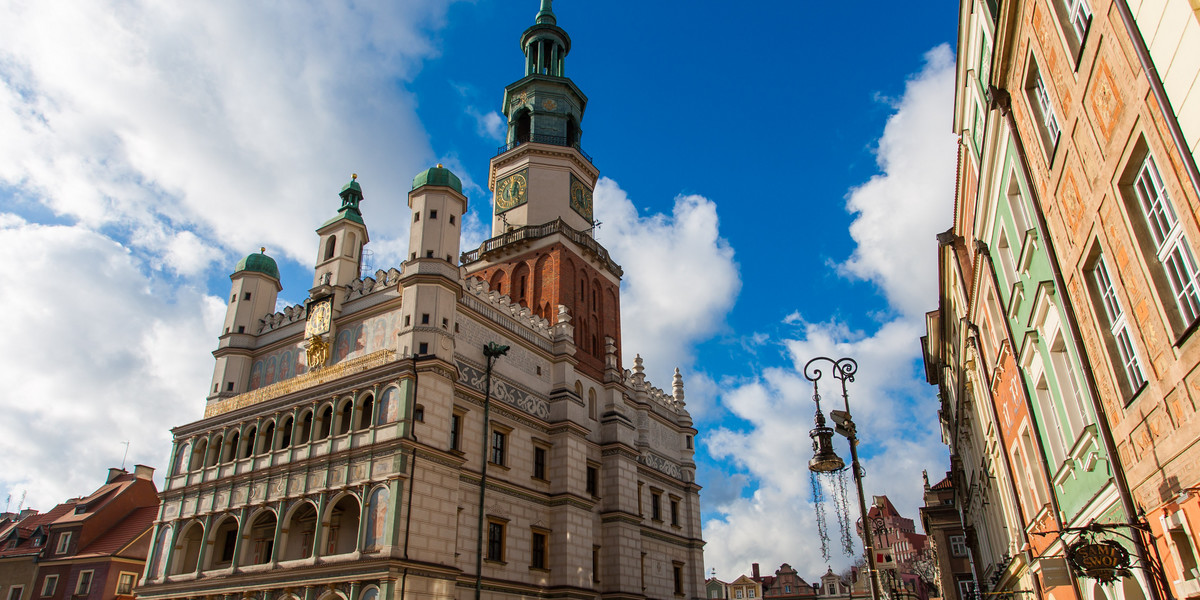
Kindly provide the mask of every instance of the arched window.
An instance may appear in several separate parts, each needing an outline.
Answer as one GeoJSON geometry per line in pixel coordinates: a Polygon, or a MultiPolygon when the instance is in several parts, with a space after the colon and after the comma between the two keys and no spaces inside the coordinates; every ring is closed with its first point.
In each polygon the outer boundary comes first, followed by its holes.
{"type": "Polygon", "coordinates": [[[154,549],[153,560],[150,571],[150,578],[156,579],[164,576],[167,558],[167,552],[171,538],[172,527],[167,523],[159,529],[157,540],[154,549]]]}
{"type": "Polygon", "coordinates": [[[374,407],[373,395],[367,394],[363,397],[360,412],[359,422],[357,429],[366,429],[371,426],[374,407]]]}
{"type": "Polygon", "coordinates": [[[299,434],[299,443],[307,443],[310,441],[313,429],[313,413],[307,410],[301,420],[301,424],[299,434]]]}
{"type": "Polygon", "coordinates": [[[328,404],[321,413],[320,420],[318,426],[318,434],[316,438],[318,440],[326,439],[330,435],[332,426],[333,416],[333,407],[328,404]]]}
{"type": "Polygon", "coordinates": [[[528,306],[528,300],[530,295],[529,284],[529,278],[530,272],[529,267],[525,264],[521,262],[514,270],[512,276],[512,291],[513,301],[522,306],[528,306]]]}
{"type": "Polygon", "coordinates": [[[367,520],[365,547],[366,551],[378,550],[386,542],[386,525],[390,496],[390,491],[385,487],[378,487],[370,494],[366,516],[367,520]]]}
{"type": "Polygon", "coordinates": [[[189,466],[189,470],[197,470],[203,467],[204,460],[207,452],[207,440],[201,439],[196,444],[193,450],[189,466]]]}
{"type": "Polygon", "coordinates": [[[322,524],[325,529],[322,536],[324,543],[324,550],[323,555],[333,555],[354,552],[357,548],[357,538],[360,513],[360,507],[357,498],[349,494],[345,494],[333,506],[322,524]]]}
{"type": "Polygon", "coordinates": [[[294,426],[294,422],[293,418],[289,416],[284,421],[280,431],[280,440],[279,449],[285,449],[291,447],[291,440],[294,426]]]}
{"type": "Polygon", "coordinates": [[[583,390],[582,383],[578,379],[575,383],[574,388],[576,396],[582,400],[583,398],[583,390]]]}
{"type": "Polygon", "coordinates": [[[503,270],[498,270],[494,272],[489,283],[489,289],[494,291],[499,295],[504,295],[504,283],[505,279],[503,270]]]}
{"type": "Polygon", "coordinates": [[[351,429],[353,409],[353,402],[351,399],[347,399],[343,404],[340,413],[340,417],[338,421],[338,435],[342,435],[348,433],[351,429]]]}
{"type": "Polygon", "coordinates": [[[526,110],[521,110],[517,117],[514,139],[513,141],[518,144],[524,143],[530,141],[531,125],[531,116],[530,112],[526,110]]]}
{"type": "Polygon", "coordinates": [[[202,523],[198,521],[193,521],[182,530],[174,550],[170,572],[173,575],[177,574],[192,573],[197,569],[200,552],[204,542],[204,528],[202,523]]]}
{"type": "Polygon", "coordinates": [[[307,501],[301,501],[299,505],[294,507],[286,522],[284,536],[281,540],[282,549],[281,560],[294,560],[307,558],[312,555],[317,527],[317,512],[312,503],[307,501]]]}
{"type": "Polygon", "coordinates": [[[597,396],[594,388],[590,388],[588,395],[588,404],[589,418],[595,420],[598,418],[597,401],[597,396]]]}
{"type": "Polygon", "coordinates": [[[273,422],[267,425],[260,440],[258,453],[270,453],[274,449],[273,447],[275,434],[275,426],[273,422]]]}
{"type": "Polygon", "coordinates": [[[271,561],[273,554],[274,536],[277,518],[274,512],[270,510],[263,510],[251,523],[248,533],[247,545],[243,549],[239,563],[243,565],[250,565],[265,564],[271,561]]]}
{"type": "Polygon", "coordinates": [[[355,233],[351,232],[347,234],[346,242],[343,244],[345,248],[344,255],[347,257],[354,258],[357,242],[355,233]]]}
{"type": "Polygon", "coordinates": [[[172,471],[172,475],[178,475],[183,473],[190,459],[191,443],[185,442],[178,447],[172,471]]]}
{"type": "Polygon", "coordinates": [[[209,451],[204,465],[207,467],[215,466],[219,461],[219,457],[222,440],[222,436],[218,435],[214,439],[209,451]]]}
{"type": "Polygon", "coordinates": [[[253,455],[256,441],[257,433],[256,427],[251,427],[246,434],[241,455],[242,458],[248,458],[253,455]]]}
{"type": "Polygon", "coordinates": [[[237,518],[228,514],[224,519],[220,521],[208,541],[211,550],[208,554],[207,566],[211,569],[222,569],[230,567],[233,563],[235,546],[238,535],[239,525],[237,518]]]}
{"type": "Polygon", "coordinates": [[[222,462],[231,462],[236,459],[239,448],[239,433],[235,431],[230,434],[229,441],[225,446],[223,453],[223,457],[222,462]]]}
{"type": "Polygon", "coordinates": [[[336,235],[331,235],[328,239],[326,245],[324,259],[327,260],[332,258],[335,256],[336,244],[336,235]]]}

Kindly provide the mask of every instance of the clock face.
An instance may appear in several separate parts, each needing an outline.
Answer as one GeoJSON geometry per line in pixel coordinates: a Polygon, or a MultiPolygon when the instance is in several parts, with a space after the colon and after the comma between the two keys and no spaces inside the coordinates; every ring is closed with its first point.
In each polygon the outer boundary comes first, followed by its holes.
{"type": "Polygon", "coordinates": [[[309,307],[305,333],[306,337],[327,333],[330,329],[332,302],[332,298],[328,298],[311,303],[309,307]]]}
{"type": "Polygon", "coordinates": [[[593,222],[593,193],[591,189],[581,181],[577,179],[573,174],[571,178],[570,195],[570,205],[572,209],[589,222],[593,222]]]}
{"type": "Polygon", "coordinates": [[[499,214],[526,203],[528,198],[527,169],[523,169],[497,181],[495,189],[495,214],[499,214]]]}

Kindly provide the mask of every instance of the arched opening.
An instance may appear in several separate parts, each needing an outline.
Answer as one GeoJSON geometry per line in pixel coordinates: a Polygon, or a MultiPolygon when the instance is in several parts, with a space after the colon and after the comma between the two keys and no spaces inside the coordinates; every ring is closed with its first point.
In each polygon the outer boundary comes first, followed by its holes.
{"type": "Polygon", "coordinates": [[[254,451],[256,441],[257,433],[256,427],[251,427],[247,432],[240,456],[243,458],[248,458],[252,456],[254,451]]]}
{"type": "Polygon", "coordinates": [[[377,487],[371,494],[368,501],[365,547],[365,551],[377,550],[387,542],[386,529],[386,524],[390,498],[390,490],[385,487],[377,487]]]}
{"type": "Polygon", "coordinates": [[[515,133],[513,141],[517,144],[525,143],[530,141],[531,125],[531,116],[530,111],[524,110],[518,114],[516,121],[515,133]]]}
{"type": "Polygon", "coordinates": [[[326,245],[324,257],[325,261],[326,260],[333,258],[335,254],[336,246],[336,235],[331,235],[328,239],[326,245]]]}
{"type": "Polygon", "coordinates": [[[222,436],[218,435],[214,439],[208,453],[208,455],[205,461],[205,466],[208,467],[215,466],[219,461],[220,450],[222,443],[222,436]]]}
{"type": "Polygon", "coordinates": [[[546,302],[543,307],[542,314],[541,316],[552,324],[556,322],[549,302],[546,302]]]}
{"type": "Polygon", "coordinates": [[[366,394],[362,399],[360,411],[360,415],[357,429],[362,430],[370,427],[373,419],[374,403],[372,394],[366,394]]]}
{"type": "Polygon", "coordinates": [[[351,429],[353,410],[353,401],[350,399],[346,399],[342,405],[338,422],[338,435],[342,435],[348,433],[351,429]]]}
{"type": "Polygon", "coordinates": [[[182,531],[175,545],[173,556],[173,564],[170,570],[170,574],[175,575],[195,572],[197,568],[197,563],[204,540],[204,529],[201,522],[192,522],[182,531]]]}
{"type": "Polygon", "coordinates": [[[252,520],[247,537],[247,543],[243,549],[239,564],[244,565],[250,565],[265,564],[271,561],[273,553],[275,532],[277,520],[275,513],[270,510],[265,510],[252,520]]]}
{"type": "Polygon", "coordinates": [[[171,542],[172,529],[171,525],[167,524],[160,528],[154,550],[153,561],[149,573],[149,577],[155,579],[163,577],[167,571],[168,550],[171,542]]]}
{"type": "Polygon", "coordinates": [[[202,439],[197,442],[193,450],[189,466],[189,470],[197,470],[202,468],[207,451],[207,440],[202,439]]]}
{"type": "Polygon", "coordinates": [[[529,278],[530,271],[528,267],[525,263],[521,263],[514,269],[511,280],[512,294],[513,301],[522,306],[528,306],[529,290],[530,285],[529,278]]]}
{"type": "Polygon", "coordinates": [[[279,449],[285,449],[291,446],[292,431],[294,426],[294,421],[292,417],[287,417],[284,421],[280,433],[280,440],[279,449]]]}
{"type": "Polygon", "coordinates": [[[567,118],[566,131],[567,145],[574,147],[578,145],[580,140],[580,135],[578,125],[573,116],[567,118]]]}
{"type": "Polygon", "coordinates": [[[313,426],[313,413],[307,410],[301,420],[299,435],[299,443],[308,443],[311,438],[313,426]]]}
{"type": "Polygon", "coordinates": [[[225,448],[223,450],[223,457],[222,462],[231,462],[237,458],[237,454],[239,447],[239,433],[235,431],[230,434],[228,443],[225,444],[225,448]]]}
{"type": "Polygon", "coordinates": [[[504,295],[504,272],[498,269],[498,270],[494,272],[489,283],[489,289],[496,292],[499,295],[504,295]]]}
{"type": "Polygon", "coordinates": [[[230,567],[232,563],[238,534],[239,524],[236,517],[230,515],[221,520],[208,541],[212,550],[207,561],[209,569],[222,569],[230,567]]]}
{"type": "Polygon", "coordinates": [[[305,501],[291,512],[291,517],[287,520],[282,541],[283,549],[282,560],[293,560],[307,558],[312,555],[317,523],[317,513],[312,503],[305,501]]]}
{"type": "Polygon", "coordinates": [[[598,418],[597,407],[597,396],[594,388],[590,388],[588,394],[588,404],[589,418],[595,420],[598,418]]]}
{"type": "Polygon", "coordinates": [[[264,430],[260,440],[258,453],[268,453],[272,451],[274,442],[275,432],[275,427],[274,423],[268,423],[264,430]]]}
{"type": "Polygon", "coordinates": [[[583,389],[581,381],[575,381],[574,389],[577,397],[581,400],[583,399],[583,389]]]}
{"type": "Polygon", "coordinates": [[[347,235],[345,243],[343,244],[345,248],[344,255],[353,259],[357,244],[356,234],[350,231],[347,235]]]}
{"type": "Polygon", "coordinates": [[[359,526],[360,510],[359,501],[353,496],[348,494],[341,497],[331,509],[327,521],[327,525],[323,535],[325,555],[345,554],[357,550],[357,535],[359,526]]]}
{"type": "Polygon", "coordinates": [[[1123,600],[1146,600],[1145,594],[1139,581],[1135,577],[1129,576],[1125,576],[1122,583],[1123,600]]]}
{"type": "Polygon", "coordinates": [[[316,439],[321,440],[328,438],[331,432],[333,416],[333,410],[332,406],[327,405],[321,413],[318,425],[318,433],[316,439]]]}

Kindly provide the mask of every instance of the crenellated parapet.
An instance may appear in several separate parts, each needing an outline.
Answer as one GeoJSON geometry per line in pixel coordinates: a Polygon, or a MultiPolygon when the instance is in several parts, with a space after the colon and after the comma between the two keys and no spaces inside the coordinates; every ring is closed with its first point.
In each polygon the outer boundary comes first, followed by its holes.
{"type": "Polygon", "coordinates": [[[491,308],[517,321],[522,327],[547,339],[553,339],[565,330],[570,335],[570,317],[565,308],[560,305],[556,323],[552,323],[548,320],[539,316],[528,308],[512,301],[508,295],[503,295],[491,289],[486,281],[477,277],[471,277],[464,283],[464,290],[485,303],[491,308]]]}
{"type": "MultiPolygon", "coordinates": [[[[367,276],[347,284],[345,294],[345,302],[356,300],[394,287],[399,281],[401,274],[399,270],[392,268],[386,271],[377,269],[373,277],[367,276]]],[[[303,322],[307,317],[307,310],[305,304],[297,304],[260,318],[256,334],[262,334],[277,329],[295,322],[303,322]]]]}
{"type": "Polygon", "coordinates": [[[307,310],[305,304],[296,304],[298,305],[289,306],[282,310],[262,317],[259,322],[256,334],[262,334],[296,322],[301,322],[305,320],[307,316],[307,310]]]}

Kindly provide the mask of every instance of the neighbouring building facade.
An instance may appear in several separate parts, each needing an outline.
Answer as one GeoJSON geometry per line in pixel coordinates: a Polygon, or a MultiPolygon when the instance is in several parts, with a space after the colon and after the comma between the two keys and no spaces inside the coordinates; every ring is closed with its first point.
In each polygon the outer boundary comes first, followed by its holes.
{"type": "Polygon", "coordinates": [[[919,509],[923,528],[929,539],[931,564],[935,569],[934,580],[937,593],[931,596],[947,600],[970,600],[975,585],[968,554],[965,533],[955,504],[956,496],[949,472],[945,478],[931,486],[926,475],[924,479],[924,505],[919,509]]]}
{"type": "Polygon", "coordinates": [[[1200,596],[1196,541],[1200,481],[1200,420],[1193,418],[1200,389],[1200,347],[1191,335],[1200,319],[1199,271],[1195,257],[1200,186],[1195,154],[1200,134],[1200,6],[1181,0],[962,0],[960,10],[954,127],[960,142],[953,228],[939,236],[940,308],[929,315],[924,343],[928,379],[939,387],[946,441],[951,449],[951,480],[977,591],[1069,600],[1160,600],[1200,596]],[[1108,586],[1075,566],[1070,558],[1094,543],[1113,543],[1129,556],[1129,569],[1108,586]]]}
{"type": "Polygon", "coordinates": [[[151,529],[158,510],[158,493],[152,480],[153,469],[138,464],[132,474],[118,468],[110,469],[105,484],[86,497],[69,500],[44,513],[30,514],[12,522],[10,527],[0,527],[0,598],[7,600],[47,599],[51,600],[132,598],[137,581],[144,569],[151,545],[151,529]]]}
{"type": "Polygon", "coordinates": [[[592,194],[599,172],[579,145],[586,97],[565,74],[564,60],[572,44],[546,1],[520,40],[525,56],[524,76],[505,89],[502,111],[508,121],[508,142],[491,161],[493,237],[460,255],[460,229],[468,203],[458,177],[440,165],[417,174],[407,200],[412,211],[408,258],[397,268],[368,275],[359,271],[368,235],[363,189],[356,177],[341,189],[338,213],[318,228],[313,281],[306,303],[275,312],[281,287],[277,264],[264,252],[249,255],[237,265],[203,418],[177,427],[154,535],[154,552],[138,594],[151,599],[218,597],[263,600],[368,600],[411,598],[544,598],[701,598],[706,596],[693,428],[678,370],[666,392],[647,381],[640,356],[629,370],[623,367],[619,297],[622,269],[593,237],[592,194]]]}

